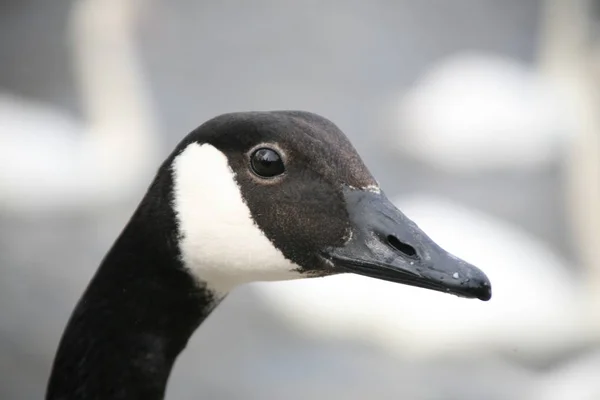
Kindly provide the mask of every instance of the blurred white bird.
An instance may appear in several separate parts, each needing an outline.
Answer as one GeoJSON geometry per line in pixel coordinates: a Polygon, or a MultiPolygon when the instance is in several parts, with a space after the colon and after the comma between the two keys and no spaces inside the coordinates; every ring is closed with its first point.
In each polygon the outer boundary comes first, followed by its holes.
{"type": "Polygon", "coordinates": [[[543,80],[535,70],[508,58],[491,54],[459,53],[439,62],[422,77],[415,84],[393,107],[392,112],[395,127],[399,134],[396,141],[398,151],[408,154],[443,170],[464,173],[472,171],[478,172],[502,169],[539,169],[561,156],[561,146],[573,130],[570,118],[565,115],[566,108],[552,86],[543,80]]]}
{"type": "Polygon", "coordinates": [[[74,3],[70,18],[69,35],[74,51],[74,65],[82,95],[87,121],[79,121],[49,105],[24,99],[0,92],[0,209],[12,211],[32,212],[95,206],[126,198],[147,179],[156,163],[157,133],[146,85],[134,48],[133,21],[136,14],[135,2],[112,0],[99,1],[85,0],[74,3]]]}

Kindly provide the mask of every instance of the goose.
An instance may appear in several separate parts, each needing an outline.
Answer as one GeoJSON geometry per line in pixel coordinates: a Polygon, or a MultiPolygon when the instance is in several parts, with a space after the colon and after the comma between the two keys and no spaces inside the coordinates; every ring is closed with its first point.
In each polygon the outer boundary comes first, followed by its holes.
{"type": "Polygon", "coordinates": [[[299,111],[259,111],[223,114],[207,121],[185,137],[160,167],[142,200],[94,275],[75,308],[60,339],[47,386],[46,399],[163,399],[172,366],[195,330],[230,292],[238,286],[255,281],[277,281],[321,277],[343,273],[350,273],[485,301],[491,298],[491,283],[483,271],[443,250],[389,201],[343,132],[331,121],[314,113],[299,111]]]}

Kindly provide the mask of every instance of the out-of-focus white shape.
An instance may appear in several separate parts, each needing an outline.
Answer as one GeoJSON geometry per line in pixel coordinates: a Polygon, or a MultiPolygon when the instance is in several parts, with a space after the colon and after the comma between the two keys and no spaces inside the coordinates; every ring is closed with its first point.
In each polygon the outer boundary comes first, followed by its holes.
{"type": "Polygon", "coordinates": [[[600,399],[600,380],[597,378],[600,371],[600,351],[597,351],[585,354],[566,364],[561,366],[550,372],[543,375],[533,394],[529,398],[532,400],[596,400],[600,399]]]}
{"type": "Polygon", "coordinates": [[[97,135],[82,124],[50,106],[7,95],[0,95],[0,208],[25,211],[67,209],[83,205],[92,206],[106,203],[126,196],[134,185],[139,185],[140,171],[149,167],[144,163],[147,156],[146,148],[134,142],[127,143],[127,132],[113,138],[97,135]]]}
{"type": "Polygon", "coordinates": [[[0,207],[12,211],[32,212],[93,206],[127,198],[145,179],[154,161],[157,148],[156,130],[146,84],[134,50],[132,19],[135,15],[135,2],[115,0],[98,1],[82,0],[74,4],[71,16],[70,38],[73,42],[75,69],[81,90],[88,122],[77,121],[63,112],[42,103],[29,101],[9,94],[0,94],[0,207]]]}
{"type": "Polygon", "coordinates": [[[403,133],[396,138],[397,148],[439,168],[457,172],[518,168],[536,168],[554,160],[559,156],[562,144],[571,131],[569,119],[559,98],[534,70],[508,58],[492,55],[470,53],[455,55],[439,63],[426,73],[402,99],[395,110],[396,126],[403,133]]]}
{"type": "Polygon", "coordinates": [[[455,204],[427,196],[416,196],[412,198],[399,198],[395,203],[443,248],[481,268],[491,280],[493,296],[490,302],[464,299],[437,292],[379,281],[350,274],[328,278],[257,285],[267,304],[292,325],[316,334],[366,339],[406,354],[422,354],[481,349],[499,349],[534,354],[557,349],[579,333],[579,317],[575,305],[575,284],[567,273],[564,262],[550,249],[524,232],[490,216],[463,208],[455,204]]]}
{"type": "Polygon", "coordinates": [[[567,150],[568,154],[564,175],[568,206],[567,210],[573,238],[577,247],[579,258],[586,272],[585,277],[587,300],[581,305],[589,310],[588,325],[591,332],[596,332],[596,337],[600,337],[600,249],[597,242],[600,235],[600,119],[600,74],[600,40],[590,35],[592,28],[597,30],[597,2],[593,0],[576,1],[566,0],[544,0],[541,4],[543,8],[540,38],[539,70],[560,90],[565,103],[569,105],[574,116],[575,126],[575,138],[567,150]]]}

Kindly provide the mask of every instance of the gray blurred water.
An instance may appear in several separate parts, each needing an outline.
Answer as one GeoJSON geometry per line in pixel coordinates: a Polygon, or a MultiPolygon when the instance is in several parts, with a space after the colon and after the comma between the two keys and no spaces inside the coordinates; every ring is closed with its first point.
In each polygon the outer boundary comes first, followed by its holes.
{"type": "MultiPolygon", "coordinates": [[[[139,35],[140,50],[151,82],[166,153],[191,129],[216,114],[237,110],[294,108],[315,111],[333,120],[346,132],[390,196],[419,190],[445,196],[512,221],[546,241],[566,257],[574,258],[564,219],[558,166],[535,173],[483,175],[466,179],[434,171],[409,158],[402,158],[386,150],[386,128],[380,115],[390,97],[403,92],[423,71],[441,57],[465,48],[502,53],[525,62],[534,61],[540,2],[532,0],[444,0],[410,1],[406,0],[297,2],[261,0],[250,3],[237,1],[147,0],[139,35]]],[[[178,362],[170,384],[168,398],[279,399],[343,397],[347,399],[390,398],[485,400],[516,399],[535,381],[536,370],[501,359],[471,355],[462,359],[412,364],[357,342],[328,342],[293,331],[270,313],[248,287],[231,296],[199,330],[178,362]]],[[[32,399],[41,397],[57,341],[76,299],[134,207],[134,200],[120,208],[82,215],[53,215],[31,221],[6,214],[0,217],[0,395],[1,399],[32,399]]],[[[79,98],[71,71],[65,28],[70,0],[1,0],[0,5],[0,88],[53,103],[82,118],[79,98]]]]}

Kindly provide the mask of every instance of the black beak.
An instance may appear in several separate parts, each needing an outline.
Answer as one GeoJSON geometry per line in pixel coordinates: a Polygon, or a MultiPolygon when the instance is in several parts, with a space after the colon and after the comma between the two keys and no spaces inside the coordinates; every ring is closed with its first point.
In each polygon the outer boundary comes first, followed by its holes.
{"type": "Polygon", "coordinates": [[[468,298],[477,298],[487,302],[491,297],[491,284],[486,275],[476,267],[448,253],[427,236],[420,228],[393,205],[382,193],[354,190],[348,190],[345,194],[350,219],[353,226],[352,236],[343,247],[331,248],[323,252],[323,256],[332,262],[340,272],[347,272],[452,294],[468,298]]]}

